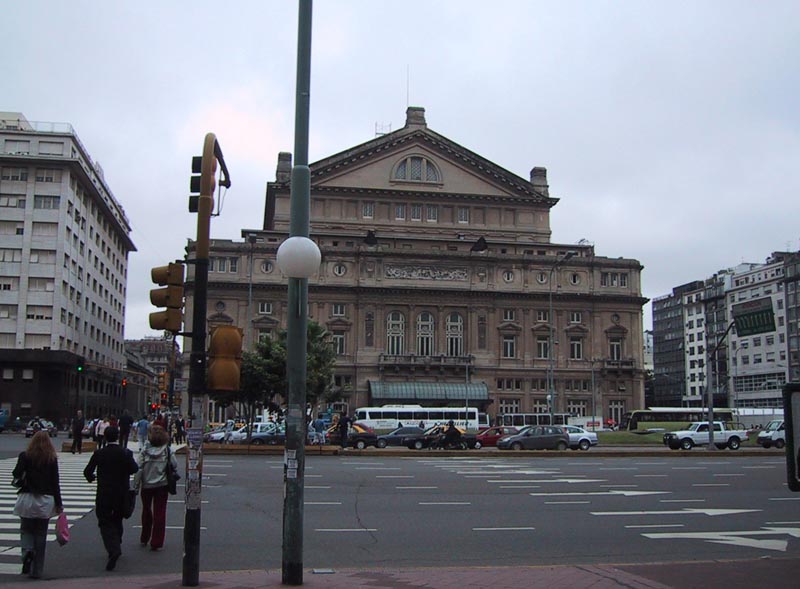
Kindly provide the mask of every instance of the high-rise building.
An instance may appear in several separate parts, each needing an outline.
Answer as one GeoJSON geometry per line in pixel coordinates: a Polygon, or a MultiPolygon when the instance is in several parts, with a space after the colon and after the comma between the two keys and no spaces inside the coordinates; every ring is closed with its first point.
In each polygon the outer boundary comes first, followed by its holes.
{"type": "MultiPolygon", "coordinates": [[[[318,274],[309,281],[309,317],[326,328],[337,351],[335,386],[344,396],[338,407],[393,404],[476,406],[490,414],[567,412],[577,416],[620,420],[622,413],[642,406],[644,393],[641,264],[632,258],[598,256],[591,243],[565,244],[551,241],[550,211],[559,201],[550,195],[546,169],[534,166],[529,179],[521,178],[427,127],[424,108],[410,107],[404,127],[311,164],[311,235],[324,255],[318,274]]],[[[243,328],[246,348],[252,348],[260,336],[273,335],[287,324],[286,280],[276,266],[275,252],[289,230],[291,154],[279,154],[275,182],[268,182],[263,227],[242,230],[243,241],[212,240],[207,315],[209,325],[232,324],[243,328]]],[[[193,266],[188,266],[186,316],[193,316],[193,266]]]]}
{"type": "Polygon", "coordinates": [[[791,382],[800,382],[800,253],[792,253],[785,260],[785,296],[788,362],[789,370],[789,378],[791,382]]]}
{"type": "Polygon", "coordinates": [[[128,402],[121,387],[125,367],[124,328],[128,255],[136,249],[130,237],[130,226],[123,209],[104,180],[102,168],[92,159],[70,124],[29,122],[21,113],[0,113],[0,362],[1,370],[0,404],[13,417],[39,416],[60,422],[80,407],[90,414],[121,410],[128,402]]]}

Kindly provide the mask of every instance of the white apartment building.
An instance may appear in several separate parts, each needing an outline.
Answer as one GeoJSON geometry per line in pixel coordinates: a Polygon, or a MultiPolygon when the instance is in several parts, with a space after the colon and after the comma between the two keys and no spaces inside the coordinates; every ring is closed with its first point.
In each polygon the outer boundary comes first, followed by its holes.
{"type": "Polygon", "coordinates": [[[61,419],[81,407],[93,412],[121,409],[120,380],[124,365],[124,326],[128,257],[135,250],[125,212],[104,180],[102,167],[93,161],[70,124],[29,122],[21,113],[0,113],[0,358],[1,374],[0,404],[14,415],[38,414],[49,419],[61,419]],[[77,365],[85,367],[78,378],[77,365]]]}
{"type": "Polygon", "coordinates": [[[785,299],[784,294],[784,260],[782,255],[774,255],[763,265],[746,264],[735,269],[727,295],[729,317],[733,305],[745,301],[770,297],[775,316],[775,332],[739,338],[733,330],[729,336],[728,351],[731,362],[729,373],[729,387],[731,404],[736,407],[782,407],[781,387],[787,382],[789,371],[787,356],[785,299]]]}
{"type": "Polygon", "coordinates": [[[705,336],[706,323],[704,297],[705,287],[701,286],[700,288],[684,293],[682,304],[683,308],[684,338],[684,348],[686,355],[685,373],[686,383],[686,392],[683,397],[682,406],[703,406],[707,404],[705,397],[707,368],[706,363],[707,354],[705,336]]]}

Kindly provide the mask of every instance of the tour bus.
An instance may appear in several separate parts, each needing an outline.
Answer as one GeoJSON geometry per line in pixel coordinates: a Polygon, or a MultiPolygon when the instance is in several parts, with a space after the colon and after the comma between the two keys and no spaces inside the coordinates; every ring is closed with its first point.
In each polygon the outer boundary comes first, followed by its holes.
{"type": "Polygon", "coordinates": [[[553,413],[551,418],[551,413],[511,413],[498,416],[498,425],[508,426],[512,426],[520,428],[530,425],[567,425],[569,422],[570,413],[553,413]]]}
{"type": "Polygon", "coordinates": [[[374,429],[388,431],[401,426],[416,426],[422,424],[424,430],[437,424],[445,424],[452,420],[456,425],[469,431],[481,431],[489,427],[488,417],[485,413],[479,412],[477,408],[453,407],[424,407],[420,405],[385,405],[378,407],[363,407],[356,409],[353,419],[374,429]]]}
{"type": "MultiPolygon", "coordinates": [[[[661,430],[665,429],[675,430],[687,427],[692,421],[703,421],[708,419],[708,408],[696,407],[689,408],[675,407],[651,407],[647,409],[630,411],[623,414],[618,428],[622,431],[634,431],[661,430]]],[[[727,407],[714,408],[714,420],[726,422],[737,421],[735,417],[735,410],[727,407]]]]}

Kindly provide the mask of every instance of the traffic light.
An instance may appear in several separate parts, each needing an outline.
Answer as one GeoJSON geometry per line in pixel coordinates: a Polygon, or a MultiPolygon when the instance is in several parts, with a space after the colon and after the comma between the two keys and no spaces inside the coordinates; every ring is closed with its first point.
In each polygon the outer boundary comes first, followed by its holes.
{"type": "Polygon", "coordinates": [[[161,391],[166,391],[167,389],[166,372],[162,372],[158,374],[158,390],[161,391]]]}
{"type": "Polygon", "coordinates": [[[207,196],[213,196],[216,186],[216,181],[215,177],[217,168],[217,160],[212,151],[205,155],[208,161],[205,161],[203,156],[194,156],[192,159],[192,174],[190,181],[189,213],[197,213],[199,209],[199,199],[200,195],[207,196]]]}
{"type": "Polygon", "coordinates": [[[208,354],[208,363],[207,386],[208,390],[225,391],[238,391],[240,386],[240,376],[241,358],[243,338],[241,329],[233,326],[217,326],[212,330],[208,354]]]}
{"type": "Polygon", "coordinates": [[[123,394],[126,393],[127,385],[128,384],[127,380],[128,379],[123,377],[121,381],[122,392],[123,394]]]}
{"type": "Polygon", "coordinates": [[[155,412],[157,410],[158,406],[156,403],[152,403],[151,402],[150,407],[151,412],[155,412]]]}
{"type": "Polygon", "coordinates": [[[151,270],[151,275],[153,282],[164,287],[150,290],[150,299],[152,304],[157,307],[166,307],[163,311],[154,312],[149,315],[149,324],[152,329],[168,331],[172,333],[179,333],[183,322],[184,268],[181,263],[171,263],[166,266],[156,267],[151,270]]]}
{"type": "Polygon", "coordinates": [[[83,357],[78,357],[76,365],[76,372],[81,373],[84,371],[84,364],[85,362],[83,357]]]}
{"type": "Polygon", "coordinates": [[[166,392],[162,392],[161,395],[161,404],[162,406],[166,406],[168,404],[167,401],[167,394],[166,392]]]}

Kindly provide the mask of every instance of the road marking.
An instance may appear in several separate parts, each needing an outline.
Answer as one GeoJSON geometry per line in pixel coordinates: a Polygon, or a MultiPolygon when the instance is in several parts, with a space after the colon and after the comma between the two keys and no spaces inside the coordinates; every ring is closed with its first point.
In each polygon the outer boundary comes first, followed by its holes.
{"type": "Polygon", "coordinates": [[[552,501],[548,502],[545,502],[546,505],[558,505],[579,504],[587,504],[592,503],[589,501],[552,501]]]}
{"type": "Polygon", "coordinates": [[[306,501],[305,500],[304,505],[342,505],[342,503],[340,502],[320,502],[306,501]]]}
{"type": "Polygon", "coordinates": [[[668,491],[646,491],[611,490],[607,491],[587,492],[561,492],[539,493],[529,493],[530,496],[626,496],[624,497],[639,496],[661,494],[668,494],[672,492],[668,491]]]}
{"type": "Polygon", "coordinates": [[[607,485],[598,485],[602,488],[638,488],[638,485],[629,484],[611,484],[607,485]]]}
{"type": "MultiPolygon", "coordinates": [[[[185,500],[168,500],[167,503],[177,503],[184,504],[185,502],[185,500]]],[[[207,500],[201,500],[201,503],[203,504],[207,504],[210,502],[207,500]]]]}
{"type": "Polygon", "coordinates": [[[686,467],[673,467],[670,469],[675,470],[707,470],[707,468],[702,466],[688,466],[686,467]]]}
{"type": "Polygon", "coordinates": [[[705,499],[662,499],[658,502],[665,503],[686,503],[701,502],[705,502],[705,499]]]}
{"type": "Polygon", "coordinates": [[[760,465],[756,466],[743,466],[740,468],[745,469],[772,469],[776,468],[774,466],[764,465],[760,465]]]}
{"type": "Polygon", "coordinates": [[[531,531],[536,529],[533,527],[488,527],[484,528],[476,527],[471,529],[474,531],[531,531]]]}
{"type": "MultiPolygon", "coordinates": [[[[184,526],[165,526],[166,531],[167,530],[184,530],[184,526]]],[[[135,525],[131,527],[136,529],[140,529],[143,527],[140,525],[135,525]]],[[[207,527],[201,525],[200,530],[203,531],[207,531],[207,527]]]]}
{"type": "Polygon", "coordinates": [[[730,483],[694,483],[693,482],[692,487],[730,487],[730,483]]]}
{"type": "Polygon", "coordinates": [[[399,467],[356,467],[355,470],[369,470],[388,471],[392,471],[401,470],[401,468],[399,467]]]}
{"type": "Polygon", "coordinates": [[[589,483],[608,482],[604,479],[531,479],[509,480],[488,480],[487,483],[505,484],[512,483],[570,483],[568,484],[577,483],[589,483]]]}
{"type": "Polygon", "coordinates": [[[774,501],[796,501],[800,500],[800,497],[780,497],[778,498],[770,498],[767,500],[774,501]]]}
{"type": "Polygon", "coordinates": [[[537,489],[542,487],[539,485],[502,485],[498,487],[501,489],[537,489]]]}
{"type": "Polygon", "coordinates": [[[365,466],[378,465],[382,465],[385,463],[379,462],[371,462],[351,461],[343,461],[342,464],[347,465],[360,465],[365,466]]]}
{"type": "Polygon", "coordinates": [[[641,474],[637,475],[633,475],[637,478],[665,478],[669,475],[663,474],[641,474]]]}
{"type": "Polygon", "coordinates": [[[764,528],[759,531],[698,532],[641,534],[645,537],[653,539],[698,539],[713,543],[786,552],[788,544],[788,540],[761,540],[750,537],[753,536],[776,535],[785,534],[796,538],[800,537],[800,528],[764,528]]]}
{"type": "Polygon", "coordinates": [[[316,532],[377,532],[378,530],[374,528],[344,528],[338,529],[329,528],[325,529],[315,529],[316,532]]]}
{"type": "Polygon", "coordinates": [[[638,468],[634,467],[599,467],[598,470],[619,471],[639,470],[638,468]]]}
{"type": "Polygon", "coordinates": [[[771,522],[767,521],[769,522],[764,522],[768,525],[793,525],[800,524],[800,521],[781,521],[771,522]]]}
{"type": "Polygon", "coordinates": [[[724,474],[726,473],[721,473],[719,474],[713,474],[714,477],[743,477],[746,476],[742,473],[732,473],[724,474]]]}
{"type": "Polygon", "coordinates": [[[434,490],[439,488],[436,486],[396,486],[395,488],[398,490],[434,490]]]}
{"type": "Polygon", "coordinates": [[[376,478],[381,479],[413,479],[415,475],[376,475],[376,478]]]}
{"type": "Polygon", "coordinates": [[[729,515],[736,515],[744,513],[750,513],[763,511],[756,509],[700,509],[686,508],[682,510],[672,511],[646,511],[590,512],[592,515],[607,516],[615,516],[619,515],[623,516],[638,515],[706,515],[710,516],[729,515]]]}
{"type": "Polygon", "coordinates": [[[648,525],[629,525],[623,526],[628,529],[651,528],[668,528],[685,527],[684,524],[652,524],[648,525]]]}
{"type": "Polygon", "coordinates": [[[418,505],[428,505],[432,506],[439,505],[451,505],[458,506],[471,505],[471,502],[419,502],[418,505]]]}
{"type": "Polygon", "coordinates": [[[329,489],[332,487],[328,486],[317,486],[305,485],[304,488],[307,489],[329,489]]]}

